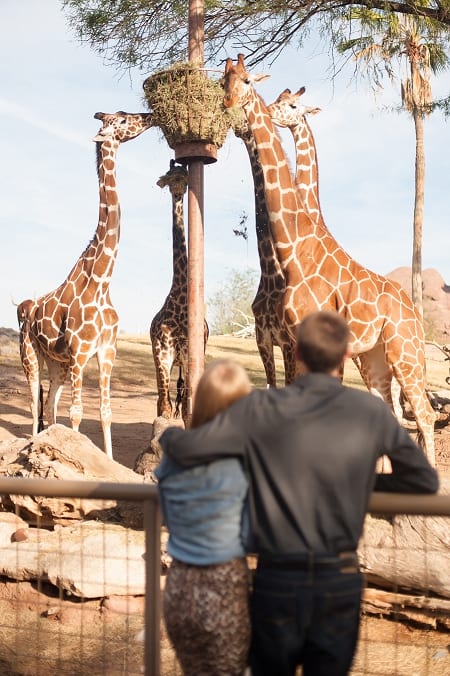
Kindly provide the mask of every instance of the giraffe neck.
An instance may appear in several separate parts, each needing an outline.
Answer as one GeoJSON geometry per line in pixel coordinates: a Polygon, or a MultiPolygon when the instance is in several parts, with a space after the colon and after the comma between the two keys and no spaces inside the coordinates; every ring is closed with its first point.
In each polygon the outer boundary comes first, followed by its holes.
{"type": "Polygon", "coordinates": [[[295,262],[295,249],[298,239],[298,234],[300,226],[305,233],[311,231],[313,224],[311,219],[304,211],[298,200],[288,163],[279,138],[266,106],[254,90],[248,103],[243,106],[255,140],[264,177],[264,187],[266,207],[268,212],[271,232],[281,266],[285,270],[295,262]]]}
{"type": "Polygon", "coordinates": [[[322,220],[322,216],[319,198],[318,170],[317,155],[315,141],[310,127],[305,117],[302,123],[291,128],[296,150],[296,167],[295,184],[305,208],[316,223],[322,220]]]}
{"type": "Polygon", "coordinates": [[[261,272],[266,275],[275,274],[282,274],[279,263],[275,253],[266,205],[264,190],[264,175],[262,166],[259,157],[257,146],[251,130],[248,127],[235,132],[245,144],[250,163],[254,187],[255,211],[255,220],[258,250],[260,262],[261,272]]]}
{"type": "Polygon", "coordinates": [[[184,220],[183,195],[172,195],[172,239],[173,261],[173,277],[172,286],[182,286],[187,285],[187,253],[185,233],[184,220]]]}
{"type": "Polygon", "coordinates": [[[99,218],[97,228],[92,240],[81,257],[83,268],[89,279],[95,280],[99,283],[108,283],[111,277],[117,255],[120,235],[120,206],[118,198],[116,180],[116,154],[120,142],[109,140],[102,142],[97,142],[97,170],[99,182],[99,218]]]}

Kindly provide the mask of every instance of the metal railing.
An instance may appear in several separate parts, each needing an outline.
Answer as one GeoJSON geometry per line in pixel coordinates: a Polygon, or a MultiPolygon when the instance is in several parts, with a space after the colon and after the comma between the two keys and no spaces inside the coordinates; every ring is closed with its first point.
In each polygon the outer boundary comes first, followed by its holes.
{"type": "Polygon", "coordinates": [[[145,568],[145,611],[144,672],[145,676],[160,676],[160,617],[161,613],[160,592],[160,545],[161,515],[159,507],[157,489],[155,485],[135,483],[111,483],[105,482],[10,478],[0,478],[0,495],[17,495],[72,498],[84,498],[110,500],[127,500],[135,502],[142,502],[144,519],[146,563],[145,568]]]}
{"type": "Polygon", "coordinates": [[[433,495],[411,494],[389,493],[378,492],[372,494],[369,504],[368,512],[371,514],[382,514],[393,515],[398,514],[432,516],[450,516],[450,495],[433,495]]]}
{"type": "MultiPolygon", "coordinates": [[[[159,509],[157,487],[153,485],[141,483],[111,483],[105,482],[10,478],[0,478],[0,495],[17,495],[70,498],[84,498],[110,500],[126,500],[143,503],[146,560],[145,587],[145,613],[144,672],[145,676],[160,676],[160,622],[161,612],[160,589],[160,548],[161,514],[159,509]]],[[[380,493],[373,493],[369,505],[369,513],[389,515],[400,514],[435,516],[450,516],[450,495],[423,495],[380,493]]]]}

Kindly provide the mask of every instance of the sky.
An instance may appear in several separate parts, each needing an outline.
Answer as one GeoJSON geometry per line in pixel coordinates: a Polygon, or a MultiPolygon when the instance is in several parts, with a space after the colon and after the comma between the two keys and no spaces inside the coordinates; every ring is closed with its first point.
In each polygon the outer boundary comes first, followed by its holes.
{"type": "MultiPolygon", "coordinates": [[[[0,43],[1,200],[0,295],[0,326],[17,328],[15,304],[26,298],[34,298],[54,290],[64,279],[92,237],[98,224],[98,185],[93,138],[101,125],[93,116],[98,111],[145,111],[141,85],[150,72],[119,73],[86,45],[81,45],[69,28],[59,0],[0,0],[2,35],[0,43]]],[[[262,64],[255,70],[271,75],[256,88],[268,104],[284,89],[305,86],[304,104],[322,108],[310,121],[318,152],[321,204],[326,224],[342,247],[359,263],[381,275],[411,263],[414,184],[414,126],[408,115],[386,112],[382,107],[399,103],[398,91],[389,88],[376,99],[367,85],[351,82],[352,66],[346,67],[333,84],[328,77],[329,58],[313,35],[303,51],[289,50],[272,65],[262,64]]],[[[173,153],[158,129],[152,128],[130,143],[122,144],[117,153],[117,178],[122,217],[119,251],[111,282],[111,296],[120,318],[121,332],[147,334],[152,319],[169,292],[172,277],[171,200],[169,191],[156,186],[157,179],[168,170],[173,153]]],[[[208,301],[220,288],[232,270],[259,269],[254,222],[252,177],[244,144],[230,132],[214,164],[205,166],[204,180],[205,280],[206,315],[208,320],[208,301]],[[247,214],[248,242],[232,234],[242,215],[247,214]]],[[[435,268],[450,285],[450,225],[449,221],[450,123],[440,114],[433,114],[425,123],[425,147],[427,160],[422,269],[435,268]]],[[[431,81],[435,97],[447,95],[450,89],[450,73],[431,81]]],[[[295,167],[294,145],[289,131],[281,132],[284,148],[295,167]]]]}

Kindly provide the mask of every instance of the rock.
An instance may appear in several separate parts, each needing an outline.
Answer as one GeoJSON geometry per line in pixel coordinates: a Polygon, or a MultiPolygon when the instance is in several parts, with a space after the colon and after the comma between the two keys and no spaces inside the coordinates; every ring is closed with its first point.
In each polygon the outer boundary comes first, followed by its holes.
{"type": "Polygon", "coordinates": [[[10,512],[0,512],[0,548],[5,543],[11,542],[16,531],[25,531],[28,527],[28,523],[15,514],[10,512]]]}
{"type": "Polygon", "coordinates": [[[169,427],[177,427],[184,428],[184,423],[182,418],[166,418],[162,416],[157,416],[154,421],[152,428],[152,436],[149,447],[140,453],[137,457],[134,464],[134,472],[144,475],[145,479],[157,483],[153,473],[160,461],[162,456],[162,450],[158,440],[163,432],[169,427]]]}
{"type": "Polygon", "coordinates": [[[102,601],[102,610],[120,614],[128,615],[133,614],[144,616],[145,608],[145,596],[109,596],[102,601]]]}
{"type": "MultiPolygon", "coordinates": [[[[436,336],[436,340],[441,343],[445,344],[450,341],[450,286],[446,284],[441,274],[433,268],[422,270],[423,300],[425,323],[436,336]]],[[[400,283],[410,297],[411,295],[411,267],[399,267],[387,274],[387,277],[400,283]]]]}
{"type": "Polygon", "coordinates": [[[20,542],[28,539],[27,532],[27,530],[29,530],[28,526],[26,529],[24,528],[19,529],[12,534],[11,539],[12,542],[20,542]]]}
{"type": "MultiPolygon", "coordinates": [[[[138,483],[142,483],[142,477],[128,468],[109,458],[84,435],[60,424],[55,424],[30,439],[17,439],[12,442],[6,441],[0,445],[0,455],[2,460],[0,474],[11,477],[138,483]]],[[[10,495],[0,496],[0,504],[4,509],[17,510],[29,523],[44,526],[67,523],[91,517],[110,519],[113,511],[115,518],[135,527],[137,523],[142,524],[142,509],[138,506],[127,504],[114,500],[103,501],[87,499],[10,495]]]]}
{"type": "MultiPolygon", "coordinates": [[[[358,551],[361,567],[369,580],[385,586],[393,585],[405,589],[422,590],[429,591],[447,598],[450,598],[450,568],[448,564],[450,556],[450,537],[447,518],[441,517],[406,515],[398,515],[388,519],[367,515],[365,522],[363,536],[359,544],[358,551]]],[[[450,479],[441,479],[441,494],[450,495],[450,479]]]]}
{"type": "MultiPolygon", "coordinates": [[[[145,594],[145,535],[142,529],[143,515],[141,503],[85,499],[39,497],[9,494],[0,496],[0,507],[20,513],[0,512],[0,575],[16,580],[47,580],[57,591],[81,598],[101,598],[107,596],[129,596],[145,594]]],[[[2,443],[0,451],[3,460],[0,473],[9,477],[42,478],[129,483],[142,483],[142,476],[110,459],[85,436],[62,425],[54,425],[29,440],[23,439],[2,443]]]]}
{"type": "Polygon", "coordinates": [[[153,425],[153,430],[152,437],[150,443],[150,447],[155,455],[159,461],[162,456],[162,450],[158,440],[164,431],[169,427],[175,427],[184,428],[184,423],[182,418],[172,418],[168,419],[161,416],[155,418],[153,425]]]}
{"type": "Polygon", "coordinates": [[[88,521],[70,526],[60,527],[53,531],[40,530],[39,537],[31,537],[21,541],[3,542],[0,563],[0,574],[8,578],[22,581],[42,579],[47,580],[59,590],[81,598],[98,598],[117,595],[143,595],[145,591],[145,534],[141,531],[130,530],[119,525],[88,521]]]}

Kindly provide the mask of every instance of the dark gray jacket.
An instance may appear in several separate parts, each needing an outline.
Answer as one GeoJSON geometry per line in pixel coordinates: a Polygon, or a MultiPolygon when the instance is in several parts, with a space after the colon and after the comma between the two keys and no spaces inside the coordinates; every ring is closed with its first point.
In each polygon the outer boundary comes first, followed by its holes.
{"type": "Polygon", "coordinates": [[[163,450],[179,463],[188,466],[222,457],[235,456],[242,458],[248,474],[251,518],[255,550],[269,557],[288,559],[308,553],[335,555],[339,552],[356,549],[361,534],[371,490],[419,493],[435,493],[438,489],[438,477],[421,450],[396,420],[384,402],[370,393],[343,386],[337,378],[323,374],[310,373],[300,377],[292,386],[278,389],[257,390],[239,401],[205,425],[188,431],[170,427],[159,439],[163,450]],[[392,463],[392,475],[375,474],[377,459],[386,454],[392,463]]]}

